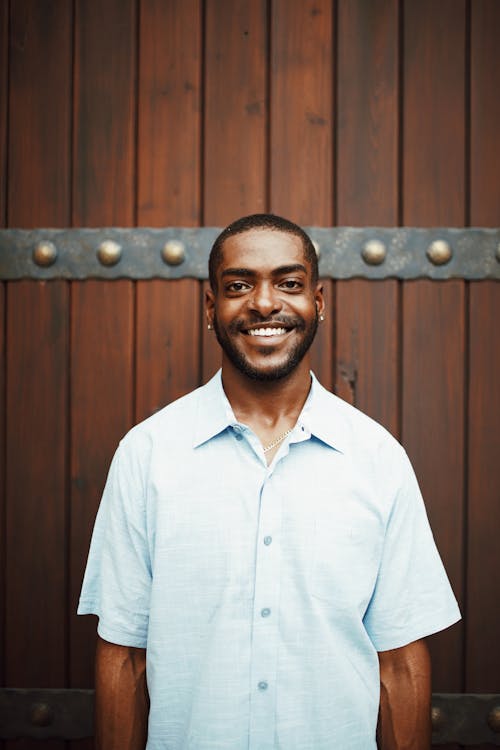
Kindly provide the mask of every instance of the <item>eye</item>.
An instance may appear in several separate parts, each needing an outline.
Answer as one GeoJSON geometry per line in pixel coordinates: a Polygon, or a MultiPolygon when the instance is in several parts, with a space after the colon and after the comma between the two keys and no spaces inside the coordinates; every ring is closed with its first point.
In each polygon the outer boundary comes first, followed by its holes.
{"type": "Polygon", "coordinates": [[[240,293],[246,291],[251,287],[248,283],[241,281],[234,281],[227,284],[225,288],[226,292],[233,293],[240,293]]]}
{"type": "Polygon", "coordinates": [[[303,284],[300,280],[296,279],[287,279],[280,282],[279,287],[287,290],[296,291],[303,289],[303,284]]]}

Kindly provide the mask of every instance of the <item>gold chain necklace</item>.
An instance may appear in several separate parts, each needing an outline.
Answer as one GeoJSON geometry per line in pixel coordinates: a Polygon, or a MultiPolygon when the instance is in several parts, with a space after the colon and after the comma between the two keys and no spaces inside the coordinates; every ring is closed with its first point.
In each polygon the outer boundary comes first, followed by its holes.
{"type": "Polygon", "coordinates": [[[293,427],[288,429],[272,442],[268,445],[265,447],[263,447],[263,452],[266,453],[278,445],[292,432],[293,428],[293,427]]]}

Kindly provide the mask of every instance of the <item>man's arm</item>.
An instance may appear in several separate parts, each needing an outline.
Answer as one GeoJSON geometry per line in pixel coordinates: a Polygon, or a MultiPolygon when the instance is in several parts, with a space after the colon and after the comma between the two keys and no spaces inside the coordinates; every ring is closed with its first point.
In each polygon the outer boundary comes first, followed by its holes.
{"type": "Polygon", "coordinates": [[[96,693],[95,718],[96,746],[98,750],[144,750],[147,738],[147,725],[149,710],[149,699],[146,682],[146,650],[116,645],[98,638],[96,654],[96,693]]]}
{"type": "Polygon", "coordinates": [[[379,653],[381,691],[379,717],[377,732],[378,747],[382,750],[429,750],[431,742],[431,722],[430,717],[431,705],[431,668],[429,652],[425,641],[418,640],[403,647],[379,653]]]}

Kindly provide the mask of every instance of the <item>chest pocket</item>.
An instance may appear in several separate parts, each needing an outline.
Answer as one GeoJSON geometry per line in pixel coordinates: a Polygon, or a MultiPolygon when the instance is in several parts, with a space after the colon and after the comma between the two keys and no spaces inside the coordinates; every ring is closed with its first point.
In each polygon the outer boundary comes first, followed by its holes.
{"type": "Polygon", "coordinates": [[[359,523],[355,525],[345,518],[326,518],[321,514],[317,515],[314,526],[314,541],[309,585],[312,596],[335,608],[356,608],[363,615],[372,595],[378,570],[380,547],[377,530],[367,523],[359,523]]]}

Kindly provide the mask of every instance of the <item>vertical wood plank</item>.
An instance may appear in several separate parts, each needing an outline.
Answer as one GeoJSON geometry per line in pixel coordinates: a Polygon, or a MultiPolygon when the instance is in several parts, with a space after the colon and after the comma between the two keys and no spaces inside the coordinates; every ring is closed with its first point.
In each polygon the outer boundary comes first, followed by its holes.
{"type": "MultiPolygon", "coordinates": [[[[200,220],[201,40],[202,14],[200,0],[177,0],[167,3],[156,0],[146,0],[141,3],[140,35],[138,134],[138,224],[149,226],[196,226],[200,220]]],[[[181,281],[150,281],[137,283],[136,421],[143,419],[169,402],[199,385],[200,368],[200,282],[185,279],[181,281]]]]}
{"type": "Polygon", "coordinates": [[[496,282],[477,282],[471,285],[470,298],[470,365],[469,398],[468,552],[467,619],[468,634],[466,658],[466,690],[473,692],[495,692],[498,688],[500,661],[497,648],[499,624],[498,600],[494,579],[500,564],[498,529],[500,525],[500,510],[498,486],[498,459],[499,447],[498,428],[500,413],[500,349],[494,342],[498,340],[498,321],[500,313],[500,285],[496,282]]]}
{"type": "MultiPolygon", "coordinates": [[[[132,0],[108,0],[103,4],[95,0],[77,0],[75,8],[75,61],[73,207],[73,224],[79,226],[129,226],[134,224],[135,186],[136,42],[137,38],[136,3],[132,0]]],[[[133,417],[134,286],[130,281],[102,282],[73,282],[71,313],[71,505],[70,594],[72,614],[76,609],[92,528],[110,460],[119,439],[131,425],[133,417]]],[[[90,687],[93,683],[95,624],[93,618],[80,618],[73,614],[70,620],[70,683],[72,687],[90,687]]],[[[72,744],[82,750],[82,742],[72,744]]]]}
{"type": "MultiPolygon", "coordinates": [[[[378,0],[368,3],[358,0],[341,0],[338,5],[337,174],[337,223],[349,226],[392,226],[398,223],[398,66],[399,24],[398,3],[393,0],[378,0]]],[[[398,343],[398,285],[396,281],[373,282],[350,280],[336,283],[336,341],[337,347],[335,388],[338,395],[353,403],[397,435],[399,426],[398,343]]]]}
{"type": "MultiPolygon", "coordinates": [[[[326,0],[300,2],[296,0],[276,0],[272,5],[271,23],[270,140],[270,210],[303,225],[317,225],[330,226],[333,222],[333,28],[332,3],[326,0]]],[[[322,383],[331,390],[333,384],[333,290],[331,281],[325,281],[325,292],[329,303],[325,321],[320,327],[311,351],[312,366],[322,383]]]]}
{"type": "MultiPolygon", "coordinates": [[[[0,227],[4,228],[6,224],[6,195],[7,173],[7,99],[8,89],[7,85],[8,77],[8,3],[3,3],[0,7],[0,227]]],[[[6,511],[5,482],[5,346],[4,336],[5,316],[5,284],[1,283],[0,288],[0,434],[0,551],[0,601],[5,602],[5,515],[6,511]]],[[[5,619],[3,616],[0,620],[0,681],[5,685],[5,669],[4,648],[5,640],[4,623],[5,619]]],[[[4,748],[4,743],[0,740],[0,748],[4,748]]]]}
{"type": "MultiPolygon", "coordinates": [[[[205,46],[205,70],[204,157],[203,224],[223,227],[240,216],[267,210],[267,166],[266,162],[267,136],[267,52],[268,26],[265,0],[248,3],[243,0],[227,3],[222,0],[208,0],[206,5],[205,46]]],[[[213,333],[207,333],[205,318],[203,314],[201,318],[202,342],[202,371],[204,381],[220,367],[220,350],[213,333]]]]}
{"type": "Polygon", "coordinates": [[[9,16],[8,12],[9,8],[7,3],[3,2],[0,6],[0,227],[5,227],[6,221],[7,171],[7,122],[8,112],[7,108],[9,59],[8,52],[8,24],[9,16]]]}
{"type": "MultiPolygon", "coordinates": [[[[463,598],[464,450],[464,378],[465,306],[463,281],[440,283],[419,281],[405,283],[403,295],[403,369],[402,436],[420,481],[436,540],[458,599],[463,598]]],[[[450,0],[440,2],[407,0],[404,7],[403,220],[404,225],[462,226],[464,222],[465,190],[465,2],[450,0]]],[[[433,659],[433,689],[439,691],[461,691],[463,687],[463,625],[459,625],[430,639],[433,659]]]]}
{"type": "Polygon", "coordinates": [[[48,0],[43,4],[33,0],[21,0],[11,4],[10,35],[10,90],[9,123],[8,222],[9,227],[66,226],[69,218],[70,172],[71,31],[71,6],[64,0],[48,0]]]}
{"type": "MultiPolygon", "coordinates": [[[[67,514],[65,504],[66,478],[68,343],[68,290],[65,282],[18,282],[7,285],[7,348],[6,517],[5,676],[7,685],[63,687],[67,678],[67,514]]],[[[9,227],[67,226],[70,212],[71,33],[72,9],[64,0],[49,0],[41,5],[34,0],[22,0],[10,4],[7,209],[7,223],[9,227]]],[[[38,743],[22,739],[16,743],[6,742],[6,747],[27,750],[38,743]]],[[[62,742],[48,741],[44,747],[51,750],[62,747],[62,742]]]]}
{"type": "MultiPolygon", "coordinates": [[[[499,622],[497,600],[491,588],[490,572],[500,567],[500,552],[495,531],[500,525],[498,494],[498,426],[500,419],[500,404],[498,383],[500,379],[500,359],[498,345],[498,321],[500,313],[500,288],[498,282],[472,282],[470,286],[469,419],[468,532],[467,606],[466,691],[490,692],[497,689],[500,666],[497,646],[499,622]]],[[[480,0],[471,4],[471,149],[470,223],[474,226],[498,226],[500,222],[500,204],[498,198],[498,175],[500,171],[500,141],[498,134],[500,71],[498,64],[498,37],[500,33],[500,4],[494,0],[480,0]]]]}
{"type": "Polygon", "coordinates": [[[130,226],[134,224],[134,176],[136,25],[134,0],[76,0],[75,13],[75,92],[73,190],[73,225],[78,226],[130,226]]]}
{"type": "MultiPolygon", "coordinates": [[[[66,552],[67,548],[65,507],[67,420],[68,289],[65,282],[41,282],[23,281],[9,283],[7,299],[7,391],[6,490],[7,498],[6,521],[6,595],[5,600],[6,632],[5,677],[7,685],[21,687],[63,687],[66,681],[65,647],[66,643],[66,552]]],[[[36,748],[36,740],[6,742],[6,748],[26,750],[36,748]]],[[[48,750],[60,749],[63,743],[49,740],[45,746],[48,750]]]]}

